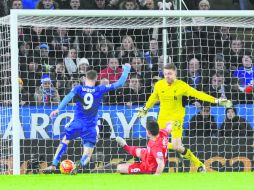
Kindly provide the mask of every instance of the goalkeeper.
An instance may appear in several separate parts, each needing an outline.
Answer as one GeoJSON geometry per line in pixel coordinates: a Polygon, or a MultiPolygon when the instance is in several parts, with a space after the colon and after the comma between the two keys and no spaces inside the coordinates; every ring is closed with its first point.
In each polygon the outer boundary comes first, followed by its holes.
{"type": "Polygon", "coordinates": [[[147,113],[148,109],[153,107],[156,102],[160,102],[160,109],[158,117],[158,122],[160,129],[164,128],[168,122],[173,122],[173,128],[171,133],[172,137],[172,142],[168,144],[168,149],[172,149],[181,154],[184,158],[188,159],[193,162],[196,167],[198,168],[198,172],[206,172],[205,165],[192,153],[190,149],[185,148],[182,144],[182,139],[183,124],[185,113],[185,108],[183,100],[186,96],[189,97],[189,96],[194,97],[200,100],[218,104],[222,106],[231,107],[232,105],[231,100],[221,99],[222,98],[217,99],[203,92],[198,91],[188,85],[184,82],[176,78],[177,68],[172,64],[166,64],[163,71],[164,73],[164,79],[159,81],[155,84],[153,93],[152,93],[147,102],[143,108],[139,109],[138,113],[138,117],[144,117],[147,113]]]}

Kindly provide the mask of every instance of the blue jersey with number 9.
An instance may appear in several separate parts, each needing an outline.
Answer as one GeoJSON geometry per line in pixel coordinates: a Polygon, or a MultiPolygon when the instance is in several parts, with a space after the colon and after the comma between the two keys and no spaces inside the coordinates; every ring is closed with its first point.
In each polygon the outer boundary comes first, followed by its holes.
{"type": "Polygon", "coordinates": [[[96,126],[97,122],[97,117],[98,110],[101,104],[101,102],[103,98],[104,93],[115,89],[113,85],[106,85],[108,86],[103,85],[91,87],[92,86],[86,86],[78,85],[72,89],[72,92],[76,95],[74,96],[76,103],[76,107],[74,115],[74,119],[79,119],[79,118],[86,122],[87,127],[88,126],[96,126]]]}

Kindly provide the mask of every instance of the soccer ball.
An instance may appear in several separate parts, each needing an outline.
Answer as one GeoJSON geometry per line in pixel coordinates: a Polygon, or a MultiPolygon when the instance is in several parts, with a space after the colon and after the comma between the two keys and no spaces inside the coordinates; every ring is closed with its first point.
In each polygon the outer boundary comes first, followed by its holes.
{"type": "Polygon", "coordinates": [[[60,164],[60,172],[63,174],[68,174],[75,168],[75,164],[70,160],[63,160],[60,164]]]}

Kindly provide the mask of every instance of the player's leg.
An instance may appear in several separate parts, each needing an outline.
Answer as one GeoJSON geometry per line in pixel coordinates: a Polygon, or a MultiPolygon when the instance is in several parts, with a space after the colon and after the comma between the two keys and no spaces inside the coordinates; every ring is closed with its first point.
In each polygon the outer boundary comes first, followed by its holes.
{"type": "MultiPolygon", "coordinates": [[[[205,167],[203,163],[192,153],[190,149],[185,148],[182,144],[182,139],[183,121],[174,121],[173,124],[173,126],[171,134],[172,138],[172,142],[170,143],[168,143],[168,149],[170,149],[182,154],[183,157],[191,161],[197,167],[199,172],[205,172],[205,167]]],[[[160,124],[158,125],[165,126],[166,126],[166,121],[162,121],[158,123],[160,124]]]]}
{"type": "Polygon", "coordinates": [[[76,166],[71,172],[70,174],[77,174],[80,167],[85,167],[89,162],[91,158],[94,148],[96,144],[97,132],[96,127],[91,127],[87,126],[89,127],[83,127],[81,132],[80,133],[81,139],[82,137],[83,150],[83,154],[80,160],[80,161],[75,162],[75,166],[76,166]]]}
{"type": "Polygon", "coordinates": [[[50,173],[56,170],[56,168],[58,164],[61,159],[61,158],[66,151],[68,147],[69,142],[70,141],[66,139],[66,137],[65,135],[58,147],[54,156],[52,163],[52,165],[48,167],[43,170],[44,173],[50,173]]]}
{"type": "Polygon", "coordinates": [[[129,169],[130,165],[133,165],[130,163],[126,163],[122,164],[118,164],[117,167],[117,172],[123,174],[129,174],[129,169]]]}
{"type": "Polygon", "coordinates": [[[136,157],[141,157],[141,148],[140,148],[136,146],[129,146],[124,139],[120,137],[116,137],[116,141],[118,144],[120,146],[127,152],[133,156],[136,157]]]}

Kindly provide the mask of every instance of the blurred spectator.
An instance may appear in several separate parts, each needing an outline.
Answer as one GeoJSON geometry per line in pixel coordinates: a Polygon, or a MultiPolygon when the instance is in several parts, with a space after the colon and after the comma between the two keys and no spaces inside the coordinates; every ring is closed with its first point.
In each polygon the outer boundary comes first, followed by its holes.
{"type": "Polygon", "coordinates": [[[183,70],[181,76],[182,76],[182,80],[184,81],[192,87],[198,90],[201,90],[203,83],[203,76],[202,76],[200,63],[198,59],[194,57],[189,60],[188,67],[186,70],[183,70]]]}
{"type": "Polygon", "coordinates": [[[39,49],[40,42],[41,43],[45,43],[49,40],[51,40],[51,36],[46,33],[46,28],[42,27],[34,26],[30,27],[23,27],[22,30],[23,30],[21,34],[19,35],[25,35],[21,38],[25,39],[29,39],[31,42],[31,49],[35,51],[39,49]]]}
{"type": "Polygon", "coordinates": [[[58,60],[54,70],[55,72],[52,73],[52,77],[53,83],[57,90],[59,94],[61,100],[63,99],[66,94],[66,93],[70,87],[70,80],[69,82],[68,78],[65,73],[65,66],[63,62],[63,60],[58,60]]]}
{"type": "Polygon", "coordinates": [[[132,74],[130,77],[127,87],[123,88],[123,94],[122,98],[123,98],[122,102],[129,107],[132,107],[132,105],[138,105],[140,106],[144,104],[147,100],[150,94],[147,93],[146,89],[143,85],[143,82],[141,77],[137,74],[132,74]]]}
{"type": "Polygon", "coordinates": [[[203,75],[205,79],[204,80],[204,84],[208,84],[211,77],[216,73],[221,73],[225,79],[225,84],[230,84],[231,82],[231,73],[227,68],[225,65],[225,61],[224,56],[222,53],[217,53],[214,58],[214,60],[213,64],[210,64],[210,67],[207,69],[203,70],[203,75]]]}
{"type": "Polygon", "coordinates": [[[199,10],[209,10],[210,8],[210,4],[208,0],[201,0],[199,3],[199,10]]]}
{"type": "MultiPolygon", "coordinates": [[[[103,100],[102,104],[105,105],[116,105],[121,102],[122,96],[123,96],[122,93],[123,93],[121,88],[119,88],[113,91],[110,91],[105,94],[104,93],[103,100]]],[[[100,81],[100,85],[109,85],[110,83],[109,79],[107,78],[101,78],[100,81]]]]}
{"type": "Polygon", "coordinates": [[[252,86],[253,88],[254,84],[254,67],[252,61],[252,56],[250,51],[245,51],[245,55],[242,58],[242,63],[243,67],[240,67],[235,71],[233,76],[239,78],[241,82],[240,85],[241,91],[243,91],[247,88],[245,87],[252,86]]]}
{"type": "Polygon", "coordinates": [[[40,85],[40,82],[42,74],[42,69],[40,63],[40,59],[38,58],[30,57],[27,62],[26,68],[20,71],[20,75],[23,80],[25,90],[28,91],[29,95],[30,95],[29,98],[30,105],[34,105],[34,98],[35,88],[40,85]]]}
{"type": "Polygon", "coordinates": [[[58,105],[60,101],[60,98],[57,89],[53,87],[50,77],[47,75],[43,75],[41,79],[41,85],[35,89],[34,100],[35,98],[36,105],[42,105],[46,106],[53,105],[58,105]]]}
{"type": "MultiPolygon", "coordinates": [[[[212,62],[214,58],[214,56],[216,49],[216,43],[220,37],[219,33],[214,31],[214,27],[202,26],[192,26],[190,27],[186,27],[184,32],[183,33],[183,46],[185,47],[184,51],[186,51],[186,55],[191,54],[200,55],[200,59],[199,60],[203,62],[212,62]]],[[[201,68],[207,68],[203,63],[201,68]]],[[[194,21],[198,23],[202,21],[194,21]]],[[[199,19],[199,17],[196,18],[199,19]]]]}
{"type": "Polygon", "coordinates": [[[95,9],[99,10],[110,9],[111,7],[108,1],[104,0],[92,0],[92,8],[90,9],[95,9]]]}
{"type": "Polygon", "coordinates": [[[144,60],[142,58],[138,57],[134,57],[133,59],[132,57],[131,64],[131,69],[130,74],[138,74],[142,79],[143,81],[144,79],[145,83],[144,85],[148,87],[149,88],[151,83],[151,79],[152,77],[151,72],[147,69],[147,65],[145,65],[144,60]]]}
{"type": "MultiPolygon", "coordinates": [[[[155,64],[154,66],[153,64],[152,72],[152,76],[158,76],[162,78],[164,77],[163,71],[164,63],[164,56],[162,55],[160,56],[159,56],[158,60],[155,64]]],[[[172,58],[169,56],[167,56],[167,63],[172,63],[172,58]]]]}
{"type": "Polygon", "coordinates": [[[125,0],[121,2],[119,6],[119,9],[122,10],[137,10],[139,9],[139,5],[137,4],[136,0],[125,0]]]}
{"type": "Polygon", "coordinates": [[[22,79],[19,78],[19,99],[20,103],[19,104],[20,106],[29,105],[29,95],[25,88],[24,88],[22,79]]]}
{"type": "Polygon", "coordinates": [[[230,64],[226,65],[227,69],[228,69],[233,73],[237,68],[242,67],[242,64],[239,65],[240,62],[241,64],[241,55],[243,55],[243,47],[242,40],[237,36],[232,36],[232,38],[230,44],[230,48],[225,48],[223,53],[225,56],[225,61],[230,64]]]}
{"type": "Polygon", "coordinates": [[[119,62],[117,58],[110,58],[108,61],[108,67],[102,70],[101,71],[98,76],[98,80],[103,79],[101,78],[105,78],[109,79],[110,83],[116,82],[120,77],[122,73],[122,68],[119,68],[119,62]]]}
{"type": "Polygon", "coordinates": [[[231,137],[244,137],[248,136],[253,137],[253,130],[250,124],[243,118],[239,116],[237,116],[237,112],[235,108],[226,108],[225,113],[225,119],[220,129],[220,136],[231,137]]]}
{"type": "Polygon", "coordinates": [[[55,0],[55,2],[57,2],[59,9],[70,9],[70,0],[55,0]]]}
{"type": "Polygon", "coordinates": [[[11,0],[11,2],[10,0],[11,4],[10,8],[13,9],[22,9],[23,8],[22,1],[23,0],[11,0]]]}
{"type": "Polygon", "coordinates": [[[236,99],[234,94],[232,94],[231,86],[229,85],[225,85],[224,82],[225,80],[221,72],[217,73],[215,73],[211,78],[210,84],[208,86],[206,85],[203,89],[203,91],[216,98],[224,98],[228,99],[233,100],[233,103],[235,103],[236,99]]]}
{"type": "Polygon", "coordinates": [[[109,0],[109,3],[107,7],[108,7],[108,9],[116,10],[119,9],[119,5],[121,2],[121,0],[109,0]]]}
{"type": "Polygon", "coordinates": [[[70,7],[72,10],[76,10],[80,9],[80,0],[70,0],[70,7]]]}
{"type": "Polygon", "coordinates": [[[142,53],[141,52],[136,46],[131,36],[130,36],[127,35],[122,37],[122,41],[119,54],[118,53],[118,57],[120,60],[121,64],[130,63],[132,58],[135,57],[142,57],[142,53]]]}
{"type": "Polygon", "coordinates": [[[32,56],[33,54],[33,52],[31,48],[31,42],[30,38],[28,38],[24,36],[19,36],[19,44],[18,42],[19,50],[19,63],[22,64],[26,64],[27,62],[28,57],[32,56]]]}
{"type": "Polygon", "coordinates": [[[74,37],[71,37],[67,28],[62,27],[58,27],[54,32],[53,37],[51,43],[55,52],[55,53],[54,57],[58,58],[62,58],[67,54],[68,50],[69,49],[71,44],[74,40],[74,37]]]}
{"type": "Polygon", "coordinates": [[[88,59],[84,58],[82,58],[78,61],[77,65],[78,69],[78,77],[79,77],[86,74],[87,71],[91,69],[88,59]]]}
{"type": "MultiPolygon", "coordinates": [[[[168,10],[174,10],[173,3],[172,1],[165,1],[165,9],[168,10]]],[[[157,5],[159,10],[163,10],[163,1],[158,1],[157,5]]]]}
{"type": "Polygon", "coordinates": [[[215,121],[214,116],[211,115],[211,108],[210,106],[205,104],[205,105],[202,106],[200,112],[192,117],[189,123],[189,128],[186,132],[186,136],[195,137],[207,137],[216,136],[218,135],[218,131],[216,122],[215,121]]]}
{"type": "Polygon", "coordinates": [[[108,59],[114,57],[113,49],[113,45],[106,39],[101,39],[97,45],[96,47],[97,51],[92,58],[92,64],[94,68],[98,73],[103,69],[105,69],[108,65],[108,59]]]}
{"type": "Polygon", "coordinates": [[[6,15],[7,13],[5,5],[3,1],[0,1],[0,17],[2,17],[6,15]]]}
{"type": "Polygon", "coordinates": [[[42,67],[42,72],[46,73],[50,73],[55,65],[55,59],[49,57],[49,48],[48,44],[42,43],[42,45],[41,43],[39,47],[40,57],[39,55],[40,59],[40,63],[42,67]]]}
{"type": "Polygon", "coordinates": [[[158,8],[156,2],[155,4],[155,0],[144,0],[144,4],[142,5],[141,9],[148,10],[157,10],[158,8]]]}
{"type": "Polygon", "coordinates": [[[73,48],[71,48],[68,53],[67,57],[65,59],[64,57],[64,62],[66,70],[69,76],[69,77],[73,77],[73,75],[77,73],[77,69],[78,69],[77,65],[79,61],[79,58],[77,56],[77,50],[73,48]]]}
{"type": "Polygon", "coordinates": [[[98,43],[102,38],[105,39],[105,37],[101,34],[99,30],[97,30],[90,28],[85,28],[82,30],[77,32],[78,40],[77,39],[78,47],[79,51],[81,52],[79,56],[82,57],[92,58],[88,60],[92,63],[92,59],[94,57],[94,53],[97,51],[96,46],[98,43]]]}
{"type": "Polygon", "coordinates": [[[53,0],[40,0],[37,5],[36,8],[39,9],[58,9],[58,4],[53,0]]]}
{"type": "Polygon", "coordinates": [[[216,39],[216,53],[223,53],[223,50],[227,48],[227,50],[230,46],[230,41],[232,40],[232,36],[230,34],[230,29],[229,27],[221,26],[220,28],[219,26],[218,33],[220,37],[216,39]]]}
{"type": "Polygon", "coordinates": [[[152,38],[149,43],[149,50],[145,52],[144,56],[146,61],[147,62],[150,69],[153,70],[157,71],[158,70],[158,66],[156,66],[156,63],[158,63],[158,59],[162,54],[162,52],[160,48],[159,49],[159,45],[157,40],[158,39],[152,38]]]}
{"type": "Polygon", "coordinates": [[[234,102],[241,104],[253,104],[254,100],[253,91],[251,92],[246,92],[242,90],[244,90],[240,85],[241,82],[239,78],[232,78],[231,87],[232,92],[231,90],[231,92],[234,96],[236,101],[234,102]]]}

